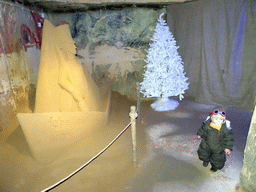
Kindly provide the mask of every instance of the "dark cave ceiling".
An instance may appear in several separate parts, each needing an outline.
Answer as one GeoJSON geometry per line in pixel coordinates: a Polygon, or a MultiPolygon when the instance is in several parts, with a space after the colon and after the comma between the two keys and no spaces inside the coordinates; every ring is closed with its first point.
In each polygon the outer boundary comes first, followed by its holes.
{"type": "Polygon", "coordinates": [[[33,8],[38,8],[48,12],[73,12],[89,10],[102,8],[105,9],[115,9],[127,7],[141,7],[158,8],[162,8],[170,4],[177,3],[186,3],[191,2],[196,0],[12,0],[10,1],[15,1],[17,2],[33,8]]]}

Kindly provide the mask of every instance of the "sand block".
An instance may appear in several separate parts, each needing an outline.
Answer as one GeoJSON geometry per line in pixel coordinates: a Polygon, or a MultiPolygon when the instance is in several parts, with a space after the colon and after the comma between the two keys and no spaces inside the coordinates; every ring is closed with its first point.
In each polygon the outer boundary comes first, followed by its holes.
{"type": "Polygon", "coordinates": [[[94,129],[106,126],[107,124],[109,115],[110,97],[111,95],[109,90],[105,96],[103,110],[101,111],[72,112],[60,112],[38,113],[18,113],[17,117],[25,136],[31,151],[35,159],[42,163],[49,163],[59,158],[64,149],[65,150],[77,141],[90,137],[90,134],[94,129]]]}

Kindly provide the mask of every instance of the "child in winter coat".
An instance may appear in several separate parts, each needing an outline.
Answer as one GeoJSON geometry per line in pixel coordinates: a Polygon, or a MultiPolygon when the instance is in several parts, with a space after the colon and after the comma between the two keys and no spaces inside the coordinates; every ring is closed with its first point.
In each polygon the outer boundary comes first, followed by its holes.
{"type": "Polygon", "coordinates": [[[198,139],[202,138],[198,151],[197,151],[199,159],[203,161],[203,166],[207,167],[210,161],[211,166],[212,166],[210,170],[213,172],[220,170],[224,167],[226,159],[226,154],[230,155],[233,145],[234,140],[233,137],[233,133],[231,132],[230,123],[226,118],[226,113],[224,110],[216,109],[210,113],[210,117],[208,117],[201,127],[197,133],[197,137],[198,139]]]}

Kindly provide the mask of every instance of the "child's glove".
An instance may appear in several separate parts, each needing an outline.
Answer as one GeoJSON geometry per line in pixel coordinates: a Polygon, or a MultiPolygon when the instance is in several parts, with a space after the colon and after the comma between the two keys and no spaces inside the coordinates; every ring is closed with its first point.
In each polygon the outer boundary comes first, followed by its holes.
{"type": "Polygon", "coordinates": [[[230,155],[231,153],[230,149],[225,149],[225,154],[230,155]]]}

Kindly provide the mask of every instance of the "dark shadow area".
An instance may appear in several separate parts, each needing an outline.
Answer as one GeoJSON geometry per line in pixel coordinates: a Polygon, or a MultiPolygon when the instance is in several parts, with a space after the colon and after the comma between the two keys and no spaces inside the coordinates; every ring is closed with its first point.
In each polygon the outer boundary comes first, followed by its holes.
{"type": "Polygon", "coordinates": [[[36,86],[34,84],[30,84],[29,97],[29,109],[30,107],[31,111],[34,111],[35,105],[36,90],[36,86]]]}
{"type": "Polygon", "coordinates": [[[6,143],[15,147],[19,153],[33,158],[32,153],[31,154],[30,149],[25,137],[25,136],[20,126],[18,126],[15,130],[5,141],[6,143]]]}
{"type": "Polygon", "coordinates": [[[234,138],[235,142],[234,143],[234,147],[240,151],[244,151],[245,147],[249,129],[251,121],[252,115],[251,113],[237,108],[231,107],[227,109],[227,115],[228,113],[227,119],[230,120],[231,124],[231,127],[234,134],[234,138]]]}

